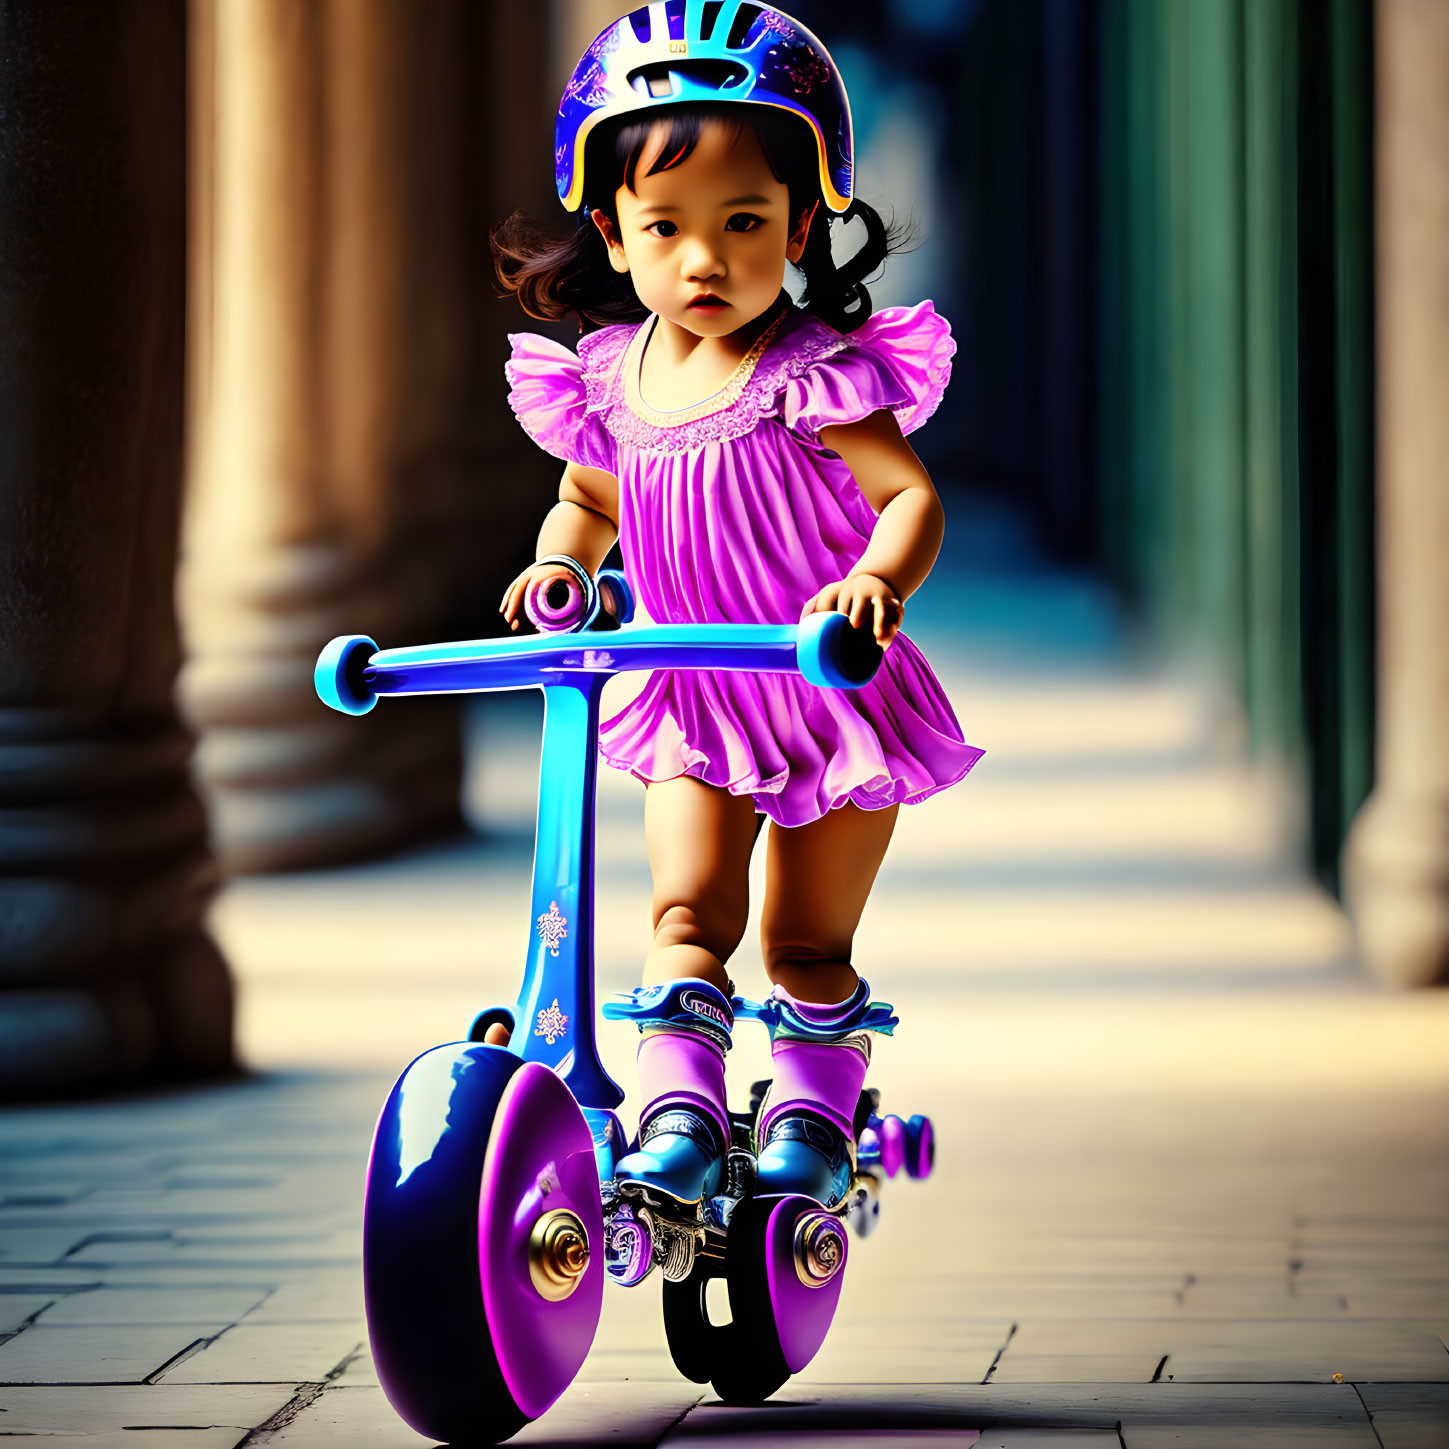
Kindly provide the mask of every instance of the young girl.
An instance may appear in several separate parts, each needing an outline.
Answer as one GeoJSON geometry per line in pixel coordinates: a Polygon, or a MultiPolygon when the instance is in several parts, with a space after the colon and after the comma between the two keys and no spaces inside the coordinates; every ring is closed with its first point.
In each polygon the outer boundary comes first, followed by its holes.
{"type": "MultiPolygon", "coordinates": [[[[926,578],[943,538],[942,506],[904,434],[923,424],[941,402],[955,343],[930,302],[873,313],[863,280],[887,255],[890,237],[874,210],[853,198],[849,106],[835,64],[812,33],[776,9],[728,0],[659,0],[609,26],[588,49],[564,92],[557,129],[557,190],[581,223],[569,242],[551,243],[511,219],[494,236],[500,277],[533,317],[580,319],[578,355],[534,333],[512,336],[511,405],[530,436],[567,465],[536,556],[568,554],[594,572],[617,537],[638,600],[652,621],[786,623],[829,609],[869,625],[886,654],[874,682],[856,691],[818,690],[797,676],[657,670],[631,704],[600,727],[602,758],[646,782],[645,830],[653,881],[654,940],[640,989],[604,1014],[640,1025],[641,1145],[619,1164],[618,1183],[687,1208],[716,1192],[729,1139],[723,1065],[737,1011],[769,1026],[775,1077],[755,1131],[761,1192],[804,1192],[833,1207],[850,1186],[856,1108],[874,1032],[896,1024],[851,966],[851,942],[902,803],[914,803],[961,779],[978,760],[923,656],[900,630],[904,603],[926,578]],[[748,862],[764,815],[771,817],[761,948],[774,989],[762,1006],[736,1000],[726,967],[746,928],[748,862]],[[837,268],[828,235],[832,216],[862,219],[867,239],[857,256],[837,268]],[[802,306],[781,289],[788,262],[804,273],[802,306]]],[[[541,562],[510,583],[501,610],[514,629],[527,587],[561,570],[541,562]]]]}

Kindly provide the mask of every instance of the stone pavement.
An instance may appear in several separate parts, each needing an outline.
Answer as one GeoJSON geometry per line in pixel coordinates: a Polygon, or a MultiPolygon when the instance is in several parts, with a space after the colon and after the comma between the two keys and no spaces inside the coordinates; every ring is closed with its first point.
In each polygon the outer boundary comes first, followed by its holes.
{"type": "MultiPolygon", "coordinates": [[[[604,1320],[580,1381],[518,1444],[978,1445],[980,1449],[1429,1448],[1449,1443],[1449,1003],[1443,993],[1386,997],[1362,980],[1339,911],[1292,863],[1294,829],[1282,783],[1241,765],[1242,721],[1203,671],[1134,651],[1108,594],[1090,578],[1042,569],[1024,552],[1008,516],[983,507],[952,511],[952,556],[912,608],[909,630],[935,661],[971,739],[989,752],[968,782],[903,815],[858,941],[857,960],[903,1018],[872,1073],[889,1110],[931,1112],[941,1147],[933,1181],[887,1185],[880,1231],[855,1249],[833,1335],[816,1362],[761,1409],[728,1410],[672,1372],[659,1323],[657,1282],[606,1294],[604,1320]]],[[[470,800],[484,836],[371,868],[237,883],[218,905],[216,924],[243,982],[243,1041],[257,1076],[204,1091],[13,1111],[0,1120],[0,1437],[62,1437],[99,1449],[422,1444],[389,1410],[370,1372],[359,1295],[359,1205],[371,1123],[391,1078],[420,1049],[458,1036],[477,1007],[512,995],[523,950],[538,713],[535,701],[487,698],[470,800]]],[[[600,799],[600,983],[629,985],[649,934],[637,784],[605,770],[600,799]]],[[[742,1032],[731,1081],[764,1074],[764,1043],[742,1032]]],[[[628,1086],[628,1031],[604,1027],[604,1053],[628,1086]]],[[[747,942],[734,973],[744,992],[761,984],[757,948],[747,942]]]]}

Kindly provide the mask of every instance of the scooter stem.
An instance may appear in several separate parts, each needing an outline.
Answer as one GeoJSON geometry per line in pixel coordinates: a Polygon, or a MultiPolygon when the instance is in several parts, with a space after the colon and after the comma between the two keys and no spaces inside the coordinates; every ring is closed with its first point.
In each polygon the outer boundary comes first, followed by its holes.
{"type": "Polygon", "coordinates": [[[594,1038],[594,831],[599,703],[608,674],[577,674],[543,686],[545,706],[532,889],[530,946],[515,1014],[514,1049],[526,1061],[539,1061],[558,1071],[581,1106],[612,1109],[621,1103],[625,1094],[603,1067],[594,1038]]]}

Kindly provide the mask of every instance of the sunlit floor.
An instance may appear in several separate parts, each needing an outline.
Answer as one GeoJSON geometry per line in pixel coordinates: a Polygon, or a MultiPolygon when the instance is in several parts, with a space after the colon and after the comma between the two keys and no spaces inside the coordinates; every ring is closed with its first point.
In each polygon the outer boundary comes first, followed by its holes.
{"type": "MultiPolygon", "coordinates": [[[[1362,976],[1341,911],[1299,868],[1291,781],[1243,764],[1243,720],[1208,672],[1134,654],[1109,593],[1094,580],[1038,566],[1005,515],[983,508],[953,519],[954,549],[906,619],[985,757],[965,783],[902,815],[858,940],[855,962],[902,1019],[872,1068],[887,1111],[931,1113],[940,1143],[936,1177],[888,1184],[879,1232],[854,1247],[837,1325],[818,1359],[761,1410],[727,1410],[673,1372],[660,1330],[657,1282],[607,1295],[604,1320],[578,1385],[518,1442],[927,1443],[1007,1446],[1319,1445],[1422,1449],[1449,1444],[1449,996],[1382,994],[1362,976]]],[[[0,1434],[80,1433],[123,1444],[413,1444],[371,1379],[356,1280],[359,1192],[371,1119],[391,1078],[417,1051],[460,1035],[479,1006],[513,999],[525,946],[539,707],[535,697],[482,701],[468,801],[481,837],[372,867],[235,884],[217,906],[215,925],[242,982],[242,1045],[262,1081],[178,1099],[14,1114],[4,1129],[16,1171],[0,1214],[1,1333],[0,1386],[0,1434]]],[[[604,769],[599,800],[599,978],[604,991],[633,985],[649,937],[639,784],[604,769]]],[[[738,1094],[767,1068],[764,1040],[742,1029],[729,1069],[738,1094]]],[[[632,1029],[604,1026],[600,1040],[614,1074],[631,1089],[632,1029]]],[[[762,989],[757,947],[748,938],[733,971],[742,992],[762,989]]]]}

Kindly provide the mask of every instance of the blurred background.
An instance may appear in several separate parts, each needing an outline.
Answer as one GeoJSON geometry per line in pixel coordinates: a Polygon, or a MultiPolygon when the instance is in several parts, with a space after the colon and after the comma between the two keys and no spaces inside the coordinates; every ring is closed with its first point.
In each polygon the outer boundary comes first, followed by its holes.
{"type": "MultiPolygon", "coordinates": [[[[443,0],[198,0],[96,7],[11,4],[0,19],[3,588],[0,614],[0,912],[6,1091],[22,1095],[224,1069],[233,1057],[233,979],[204,919],[226,878],[219,930],[239,960],[276,960],[235,922],[264,879],[305,894],[308,872],[500,842],[525,864],[537,702],[421,700],[355,722],[320,708],[309,675],[321,642],[357,630],[392,644],[499,633],[496,598],[531,551],[558,472],[512,421],[501,371],[510,329],[550,331],[495,295],[486,234],[514,208],[563,230],[550,167],[555,99],[580,50],[618,11],[598,0],[512,5],[443,0]],[[488,794],[491,768],[518,798],[488,794]]],[[[1083,778],[1128,767],[1144,819],[1178,823],[1194,864],[1229,787],[1162,772],[1180,705],[1212,760],[1243,770],[1254,806],[1223,829],[1251,856],[1238,884],[1261,887],[1268,858],[1306,883],[1331,961],[1360,979],[1427,987],[1449,968],[1449,663],[1443,641],[1449,513],[1440,461],[1446,418],[1446,8],[1425,0],[793,0],[839,61],[852,97],[861,195],[915,222],[919,242],[872,287],[877,307],[933,297],[960,346],[948,402],[917,441],[948,504],[949,546],[914,612],[939,653],[969,739],[989,750],[975,776],[930,806],[963,840],[1040,810],[1035,860],[1046,860],[1076,808],[1060,774],[1055,794],[992,796],[1047,779],[1017,760],[1049,731],[1083,778]],[[1088,707],[1050,691],[1082,680],[1140,685],[1088,707]]],[[[1114,851],[1129,795],[1104,788],[1082,822],[1085,881],[1114,851]]],[[[1183,936],[1226,914],[1217,895],[1168,911],[1183,936]]],[[[1119,853],[1144,869],[1162,846],[1134,837],[1119,853]]],[[[486,992],[511,994],[512,966],[488,975],[486,992]]]]}

